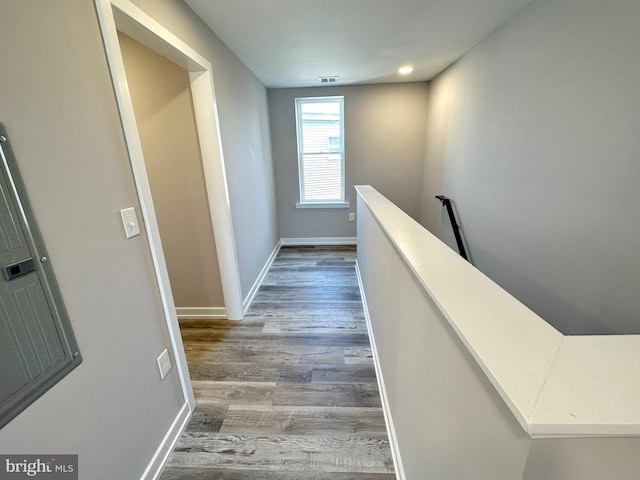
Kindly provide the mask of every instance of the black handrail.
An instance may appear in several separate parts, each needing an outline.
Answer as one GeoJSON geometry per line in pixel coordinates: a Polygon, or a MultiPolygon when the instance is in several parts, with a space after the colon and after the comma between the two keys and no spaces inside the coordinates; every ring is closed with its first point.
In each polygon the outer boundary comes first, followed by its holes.
{"type": "Polygon", "coordinates": [[[469,261],[466,252],[461,235],[460,234],[459,229],[450,200],[446,197],[441,195],[434,196],[443,203],[441,204],[446,207],[456,241],[460,255],[466,260],[469,261]]]}

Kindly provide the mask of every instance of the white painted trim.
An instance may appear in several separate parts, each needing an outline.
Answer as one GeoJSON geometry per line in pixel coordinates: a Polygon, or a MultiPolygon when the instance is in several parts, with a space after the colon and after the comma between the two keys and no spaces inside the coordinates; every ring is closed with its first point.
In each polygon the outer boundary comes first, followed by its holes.
{"type": "Polygon", "coordinates": [[[379,390],[380,391],[382,407],[389,438],[396,477],[399,480],[406,480],[400,449],[397,438],[386,389],[372,327],[363,284],[357,260],[355,267],[368,331],[379,390]]]}
{"type": "Polygon", "coordinates": [[[140,205],[162,304],[170,338],[175,361],[185,399],[191,407],[195,409],[195,399],[192,388],[177,318],[175,314],[175,306],[171,290],[156,217],[136,123],[118,38],[114,8],[110,0],[95,0],[100,25],[121,119],[127,148],[140,205]]]}
{"type": "Polygon", "coordinates": [[[245,315],[249,308],[255,296],[274,261],[282,245],[282,241],[279,241],[272,252],[245,299],[243,305],[243,310],[245,315]]]}
{"type": "Polygon", "coordinates": [[[141,477],[141,480],[157,480],[160,476],[175,446],[187,425],[188,422],[191,417],[192,410],[189,408],[189,404],[185,402],[181,408],[151,460],[141,477]]]}
{"type": "Polygon", "coordinates": [[[199,135],[204,174],[207,191],[223,289],[223,293],[227,314],[230,319],[239,320],[243,319],[242,298],[242,291],[235,242],[222,147],[220,141],[221,137],[211,69],[210,64],[205,72],[190,72],[194,110],[199,132],[211,132],[205,135],[199,135]]]}
{"type": "Polygon", "coordinates": [[[133,38],[178,64],[189,71],[199,139],[217,249],[224,297],[227,314],[233,318],[242,318],[242,295],[223,158],[219,139],[220,135],[210,63],[165,28],[127,0],[95,0],[96,8],[129,156],[161,299],[177,368],[184,396],[192,409],[196,406],[177,318],[147,174],[117,33],[119,28],[133,38]]]}
{"type": "Polygon", "coordinates": [[[226,309],[223,307],[176,307],[176,314],[179,319],[227,319],[226,309]]]}
{"type": "Polygon", "coordinates": [[[281,246],[317,246],[324,245],[328,246],[353,245],[357,244],[357,237],[310,237],[308,238],[281,238],[281,246]]]}
{"type": "MultiPolygon", "coordinates": [[[[189,71],[198,137],[202,160],[204,176],[211,214],[211,218],[217,251],[225,304],[229,318],[242,319],[242,291],[231,214],[219,123],[211,63],[164,27],[128,0],[95,0],[97,4],[112,5],[111,11],[118,29],[189,71]]],[[[129,114],[128,108],[123,109],[123,102],[131,102],[124,68],[114,68],[114,64],[121,63],[121,56],[117,39],[117,32],[103,28],[103,37],[114,35],[119,55],[108,56],[116,91],[120,90],[119,101],[121,117],[129,114]]],[[[133,136],[139,142],[137,127],[125,137],[133,136]]],[[[126,132],[129,121],[125,122],[123,117],[123,123],[126,132]]],[[[132,117],[133,124],[135,128],[135,117],[132,117]]],[[[133,107],[130,111],[133,116],[133,107]]],[[[144,164],[143,157],[140,161],[144,164]]]]}
{"type": "Polygon", "coordinates": [[[350,202],[333,202],[329,203],[329,202],[324,203],[318,202],[315,203],[311,202],[298,202],[294,205],[299,209],[304,209],[308,208],[317,209],[327,208],[331,209],[340,208],[348,209],[351,205],[350,202]]]}

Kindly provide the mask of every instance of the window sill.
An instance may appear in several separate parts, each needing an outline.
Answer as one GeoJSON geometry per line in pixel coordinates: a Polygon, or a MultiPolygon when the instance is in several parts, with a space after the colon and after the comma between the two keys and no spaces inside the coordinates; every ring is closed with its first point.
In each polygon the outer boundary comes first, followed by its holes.
{"type": "Polygon", "coordinates": [[[329,203],[329,202],[325,203],[319,202],[314,203],[312,202],[297,202],[295,207],[299,209],[314,208],[324,208],[328,209],[341,208],[347,209],[350,208],[350,202],[333,202],[329,203]]]}

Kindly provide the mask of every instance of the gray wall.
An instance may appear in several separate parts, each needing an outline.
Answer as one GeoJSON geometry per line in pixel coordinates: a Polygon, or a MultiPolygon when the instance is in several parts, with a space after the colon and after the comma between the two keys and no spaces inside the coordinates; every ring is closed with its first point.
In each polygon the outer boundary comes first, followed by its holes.
{"type": "MultiPolygon", "coordinates": [[[[83,363],[0,431],[0,451],[7,453],[78,453],[83,474],[94,480],[131,479],[140,478],[184,401],[175,369],[161,382],[155,359],[170,344],[146,235],[126,241],[118,211],[133,205],[140,211],[94,5],[85,0],[4,0],[0,17],[0,44],[7,46],[0,61],[0,120],[6,124],[13,141],[15,151],[83,357],[83,363]]],[[[140,1],[158,21],[213,61],[231,195],[235,231],[244,289],[248,291],[278,240],[269,143],[266,89],[208,29],[179,1],[140,1]]]]}
{"type": "Polygon", "coordinates": [[[0,118],[8,128],[36,217],[42,232],[83,358],[83,363],[0,431],[0,451],[7,453],[78,453],[83,478],[101,480],[140,478],[184,401],[175,368],[162,382],[155,362],[158,355],[170,345],[147,240],[144,235],[126,241],[118,210],[133,205],[140,211],[93,2],[74,0],[43,2],[39,0],[3,0],[0,21],[0,43],[7,46],[0,63],[0,118]]]}
{"type": "Polygon", "coordinates": [[[224,302],[217,255],[199,147],[188,72],[175,64],[124,34],[120,34],[119,38],[142,147],[174,300],[176,307],[224,307],[224,302]]]}
{"type": "Polygon", "coordinates": [[[351,202],[351,213],[356,210],[354,185],[370,184],[411,215],[417,215],[420,198],[422,172],[425,146],[424,141],[429,86],[425,83],[403,83],[399,84],[287,89],[270,89],[268,93],[273,152],[276,177],[278,214],[282,238],[345,237],[356,237],[356,223],[348,221],[348,211],[344,209],[296,209],[295,204],[299,199],[297,143],[295,120],[295,97],[344,95],[345,127],[346,200],[351,202]]]}
{"type": "Polygon", "coordinates": [[[637,453],[640,449],[640,438],[627,437],[621,438],[593,438],[541,439],[533,441],[527,460],[526,470],[521,480],[603,480],[627,480],[637,478],[640,467],[640,458],[637,453]]]}
{"type": "Polygon", "coordinates": [[[246,297],[280,238],[276,213],[273,166],[272,162],[266,88],[226,46],[195,14],[187,5],[178,0],[131,0],[138,6],[212,63],[217,106],[220,117],[221,138],[228,183],[232,217],[243,295],[246,297]]]}
{"type": "Polygon", "coordinates": [[[619,333],[640,333],[640,257],[636,253],[640,231],[640,134],[640,56],[636,50],[640,42],[640,3],[634,0],[590,1],[578,0],[536,0],[432,82],[428,128],[428,140],[421,217],[422,223],[454,247],[448,222],[433,195],[442,193],[454,199],[472,258],[479,268],[565,334],[619,333]]]}

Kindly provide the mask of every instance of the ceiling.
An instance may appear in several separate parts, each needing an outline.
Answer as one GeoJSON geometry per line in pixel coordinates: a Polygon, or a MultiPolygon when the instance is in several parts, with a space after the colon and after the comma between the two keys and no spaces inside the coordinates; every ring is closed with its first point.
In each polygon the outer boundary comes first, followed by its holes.
{"type": "Polygon", "coordinates": [[[483,38],[525,6],[529,0],[210,0],[184,0],[266,86],[271,88],[286,87],[319,86],[318,76],[339,76],[339,84],[382,83],[429,80],[465,53],[483,38]],[[406,76],[398,75],[398,68],[412,64],[415,72],[406,76]]]}

